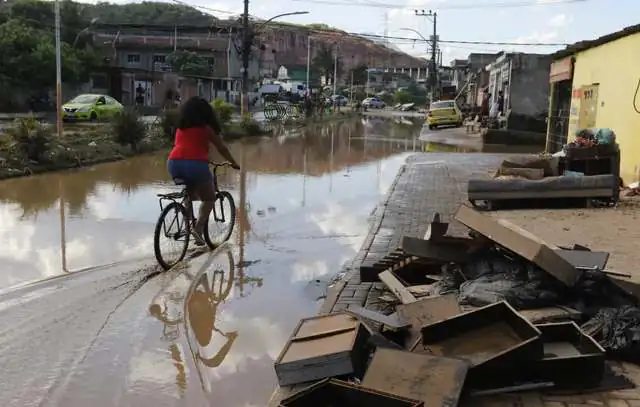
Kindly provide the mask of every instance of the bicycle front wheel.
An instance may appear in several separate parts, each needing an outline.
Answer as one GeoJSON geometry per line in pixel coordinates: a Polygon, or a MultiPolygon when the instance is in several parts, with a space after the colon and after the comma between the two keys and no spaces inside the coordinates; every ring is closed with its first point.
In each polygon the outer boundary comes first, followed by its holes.
{"type": "Polygon", "coordinates": [[[225,242],[231,237],[236,219],[236,209],[234,200],[231,194],[226,191],[219,192],[215,201],[213,209],[209,216],[209,220],[205,225],[204,234],[204,238],[208,246],[213,249],[225,242]]]}
{"type": "Polygon", "coordinates": [[[157,222],[154,234],[154,250],[156,258],[159,264],[166,270],[170,269],[182,260],[185,256],[188,248],[190,236],[190,224],[184,206],[176,202],[172,202],[163,209],[157,222]],[[161,239],[166,239],[167,247],[163,247],[161,239]]]}

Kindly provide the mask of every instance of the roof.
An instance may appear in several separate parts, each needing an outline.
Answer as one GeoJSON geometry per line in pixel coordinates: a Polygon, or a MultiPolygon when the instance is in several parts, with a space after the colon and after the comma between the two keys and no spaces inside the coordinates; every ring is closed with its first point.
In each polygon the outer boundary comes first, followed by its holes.
{"type": "Polygon", "coordinates": [[[552,54],[551,55],[552,59],[560,59],[570,55],[603,45],[634,34],[640,33],[640,24],[632,26],[626,27],[622,30],[599,37],[593,40],[581,41],[568,46],[564,49],[552,54]]]}

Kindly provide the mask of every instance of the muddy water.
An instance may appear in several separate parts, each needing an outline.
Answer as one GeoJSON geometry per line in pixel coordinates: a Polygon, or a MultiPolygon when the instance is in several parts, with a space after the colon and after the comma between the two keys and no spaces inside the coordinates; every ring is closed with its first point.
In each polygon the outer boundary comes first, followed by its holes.
{"type": "Polygon", "coordinates": [[[81,170],[0,182],[0,291],[0,362],[4,372],[0,387],[0,405],[107,406],[151,405],[168,406],[242,406],[265,405],[275,383],[272,364],[298,319],[314,314],[327,282],[354,256],[368,229],[368,215],[390,185],[408,153],[425,148],[418,138],[420,127],[372,119],[279,133],[273,137],[231,145],[245,171],[224,173],[220,179],[222,186],[233,194],[240,209],[238,225],[227,248],[192,259],[186,267],[159,275],[153,259],[152,232],[159,210],[155,194],[176,189],[167,178],[164,153],[81,170]]]}

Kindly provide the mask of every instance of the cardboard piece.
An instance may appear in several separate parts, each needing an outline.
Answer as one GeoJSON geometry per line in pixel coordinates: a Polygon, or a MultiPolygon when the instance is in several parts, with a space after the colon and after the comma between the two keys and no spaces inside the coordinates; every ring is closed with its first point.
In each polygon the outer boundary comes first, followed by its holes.
{"type": "Polygon", "coordinates": [[[455,216],[457,220],[469,228],[516,254],[532,262],[568,286],[573,286],[581,276],[581,272],[556,252],[556,247],[546,243],[538,237],[511,223],[501,219],[495,220],[465,205],[461,205],[455,216]]]}

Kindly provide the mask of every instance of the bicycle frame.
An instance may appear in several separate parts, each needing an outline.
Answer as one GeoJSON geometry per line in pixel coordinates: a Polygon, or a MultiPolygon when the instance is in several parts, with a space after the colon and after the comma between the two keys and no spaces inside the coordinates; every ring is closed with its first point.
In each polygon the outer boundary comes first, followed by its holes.
{"type": "MultiPolygon", "coordinates": [[[[190,226],[193,228],[197,220],[194,213],[193,204],[188,192],[187,185],[179,193],[167,194],[159,197],[159,201],[160,211],[163,211],[166,205],[166,201],[175,202],[185,208],[189,217],[190,226]]],[[[219,218],[215,205],[215,201],[219,199],[221,190],[218,187],[218,183],[217,170],[221,167],[231,165],[227,163],[222,163],[208,162],[212,167],[214,189],[216,196],[212,210],[215,222],[225,222],[225,217],[223,207],[220,211],[221,213],[219,218]]],[[[177,221],[177,216],[175,216],[169,225],[163,224],[164,236],[168,236],[168,230],[170,230],[173,223],[177,221]]],[[[183,227],[179,227],[178,230],[183,231],[183,227]]]]}

